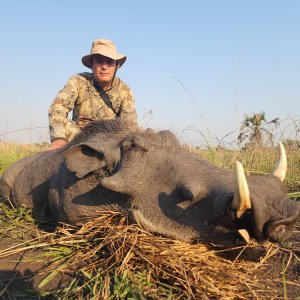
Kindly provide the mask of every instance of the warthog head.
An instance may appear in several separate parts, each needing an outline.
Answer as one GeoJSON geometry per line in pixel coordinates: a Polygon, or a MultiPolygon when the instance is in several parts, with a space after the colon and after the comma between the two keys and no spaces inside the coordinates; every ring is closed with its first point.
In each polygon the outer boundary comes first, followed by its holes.
{"type": "Polygon", "coordinates": [[[217,167],[185,150],[171,132],[167,131],[155,132],[151,130],[133,130],[104,137],[101,132],[101,142],[95,134],[92,140],[80,144],[80,152],[77,144],[65,154],[68,168],[80,177],[84,176],[99,167],[108,169],[109,176],[100,179],[101,187],[123,195],[128,195],[131,203],[131,211],[135,220],[150,231],[161,233],[182,240],[228,238],[234,233],[239,233],[248,243],[251,237],[261,240],[269,239],[275,241],[282,241],[288,238],[292,233],[296,223],[300,216],[300,208],[298,203],[287,198],[283,184],[287,168],[287,161],[284,147],[280,143],[280,159],[272,174],[263,176],[245,176],[241,163],[237,162],[235,172],[217,167]]]}

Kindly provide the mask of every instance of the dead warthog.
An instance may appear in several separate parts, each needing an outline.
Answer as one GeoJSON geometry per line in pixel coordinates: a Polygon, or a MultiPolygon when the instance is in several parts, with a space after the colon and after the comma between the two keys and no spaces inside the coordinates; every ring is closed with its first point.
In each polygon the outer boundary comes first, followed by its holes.
{"type": "Polygon", "coordinates": [[[41,218],[48,216],[60,221],[78,224],[98,215],[100,210],[114,210],[128,213],[137,222],[149,231],[158,233],[184,241],[221,239],[226,240],[239,233],[247,242],[252,237],[260,241],[268,239],[275,241],[283,241],[291,235],[297,221],[300,217],[300,204],[287,198],[283,184],[287,167],[284,147],[280,144],[281,155],[277,166],[272,174],[263,176],[245,176],[242,165],[237,161],[235,172],[217,167],[185,150],[174,135],[168,131],[157,132],[132,128],[127,124],[119,120],[99,121],[90,124],[68,145],[63,149],[43,152],[16,162],[1,177],[1,188],[4,198],[17,206],[25,205],[33,209],[34,216],[41,218]]]}

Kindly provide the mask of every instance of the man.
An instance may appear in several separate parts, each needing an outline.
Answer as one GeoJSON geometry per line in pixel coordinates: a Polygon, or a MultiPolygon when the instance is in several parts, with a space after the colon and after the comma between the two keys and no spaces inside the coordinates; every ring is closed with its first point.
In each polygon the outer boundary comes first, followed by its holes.
{"type": "Polygon", "coordinates": [[[58,94],[49,108],[49,120],[51,145],[49,150],[53,150],[64,146],[84,127],[91,121],[103,119],[113,119],[117,117],[123,118],[132,122],[133,126],[137,126],[137,117],[133,95],[130,89],[120,78],[116,77],[116,72],[125,62],[126,56],[118,53],[113,41],[101,39],[93,42],[90,54],[82,57],[82,61],[83,65],[91,69],[93,73],[80,73],[71,77],[63,88],[58,94]],[[73,111],[72,121],[68,117],[68,112],[73,111]]]}

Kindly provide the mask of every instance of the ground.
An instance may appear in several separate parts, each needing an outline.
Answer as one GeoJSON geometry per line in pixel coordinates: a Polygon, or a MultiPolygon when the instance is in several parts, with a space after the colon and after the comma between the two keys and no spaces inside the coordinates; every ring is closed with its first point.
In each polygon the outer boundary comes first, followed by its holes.
{"type": "Polygon", "coordinates": [[[267,243],[260,245],[256,243],[246,246],[240,243],[236,247],[228,249],[214,245],[198,244],[191,245],[152,235],[144,231],[135,224],[130,224],[126,218],[114,213],[108,212],[82,228],[76,229],[63,225],[55,231],[45,230],[31,218],[30,212],[24,210],[16,212],[2,205],[0,208],[2,212],[0,222],[0,299],[54,299],[58,297],[65,299],[178,299],[227,299],[300,299],[300,232],[298,227],[292,239],[282,244],[267,243]],[[88,283],[93,288],[86,288],[88,283]]]}

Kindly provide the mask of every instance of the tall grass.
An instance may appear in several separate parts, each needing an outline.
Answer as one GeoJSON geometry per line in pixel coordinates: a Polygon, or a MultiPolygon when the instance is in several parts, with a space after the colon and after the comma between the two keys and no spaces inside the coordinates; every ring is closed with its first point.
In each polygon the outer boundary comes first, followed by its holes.
{"type": "MultiPolygon", "coordinates": [[[[39,224],[34,224],[30,210],[22,208],[13,209],[0,202],[0,243],[13,246],[0,249],[0,259],[8,259],[12,256],[29,252],[27,263],[44,262],[40,270],[38,283],[32,291],[15,292],[9,289],[9,283],[0,281],[0,298],[9,299],[16,297],[52,297],[60,299],[233,299],[270,299],[296,297],[292,290],[300,286],[298,280],[289,278],[288,271],[295,266],[299,266],[299,242],[282,245],[269,244],[261,245],[254,243],[248,246],[242,245],[229,249],[216,247],[212,249],[207,245],[201,243],[192,245],[150,234],[120,214],[113,212],[101,212],[98,218],[87,223],[81,229],[63,224],[54,231],[42,231],[39,224]],[[279,260],[279,273],[268,271],[274,260],[279,260]],[[60,289],[48,288],[59,278],[65,279],[60,289]],[[243,254],[252,250],[253,261],[243,260],[243,254]],[[277,289],[277,282],[281,288],[277,289]]],[[[246,171],[252,174],[267,174],[271,172],[278,156],[277,149],[249,149],[245,151],[235,151],[211,148],[207,151],[191,148],[192,152],[222,167],[234,169],[236,159],[242,162],[246,171]]],[[[4,172],[7,167],[14,161],[41,150],[40,146],[30,145],[2,144],[0,146],[0,173],[4,172]]],[[[297,196],[300,189],[300,151],[287,151],[289,167],[286,182],[291,195],[297,196]]]]}
{"type": "MultiPolygon", "coordinates": [[[[209,161],[218,166],[229,169],[234,169],[236,160],[242,162],[244,168],[247,173],[253,175],[263,175],[272,173],[279,155],[277,148],[265,148],[256,147],[241,151],[230,150],[223,148],[218,149],[210,148],[207,150],[203,150],[195,148],[189,148],[190,151],[209,161]]],[[[285,183],[290,193],[297,195],[300,190],[300,151],[287,150],[288,168],[285,183]]]]}
{"type": "Polygon", "coordinates": [[[37,152],[43,149],[42,147],[38,145],[24,144],[11,143],[3,142],[0,141],[0,174],[4,172],[12,163],[24,157],[37,152]]]}

